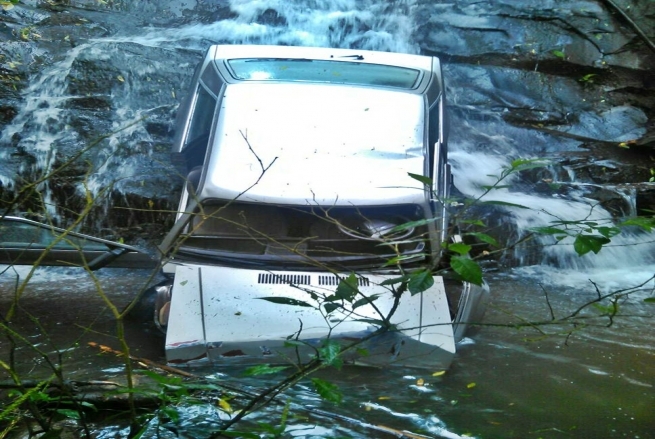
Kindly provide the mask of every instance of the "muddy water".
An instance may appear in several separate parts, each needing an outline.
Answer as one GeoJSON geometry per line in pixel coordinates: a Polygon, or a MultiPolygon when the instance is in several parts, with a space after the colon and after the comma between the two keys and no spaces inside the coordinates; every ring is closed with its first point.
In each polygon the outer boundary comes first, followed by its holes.
{"type": "MultiPolygon", "coordinates": [[[[146,270],[100,270],[94,279],[82,270],[73,268],[67,269],[49,267],[38,270],[21,295],[10,326],[26,340],[17,340],[16,358],[19,372],[46,378],[51,371],[41,354],[30,348],[26,342],[33,344],[55,362],[61,361],[66,375],[72,374],[71,379],[83,379],[88,375],[94,375],[104,368],[103,359],[93,360],[100,351],[88,348],[87,342],[95,342],[117,348],[115,319],[109,306],[122,310],[147,282],[150,273],[146,270]],[[106,295],[110,305],[103,299],[102,294],[106,295]]],[[[134,343],[135,355],[161,360],[163,339],[154,329],[140,322],[128,324],[128,335],[134,343]]],[[[17,287],[28,273],[27,267],[20,267],[15,271],[9,267],[0,277],[0,310],[5,317],[12,304],[17,287]]],[[[3,338],[0,342],[3,354],[3,361],[7,361],[8,341],[3,338]]]]}
{"type": "MultiPolygon", "coordinates": [[[[543,285],[505,272],[489,278],[495,299],[478,334],[462,342],[452,368],[442,375],[433,376],[434,371],[394,368],[386,370],[348,367],[339,372],[323,370],[318,376],[338,384],[345,396],[340,407],[321,401],[308,384],[300,384],[287,393],[294,403],[327,411],[331,417],[313,416],[309,425],[300,419],[291,422],[290,429],[298,428],[297,437],[331,437],[337,433],[353,437],[387,437],[384,433],[365,426],[369,424],[448,438],[472,436],[482,438],[650,438],[655,430],[655,335],[652,330],[655,307],[642,301],[652,293],[653,285],[635,292],[621,302],[621,313],[608,328],[608,319],[594,318],[600,313],[593,308],[574,326],[566,324],[517,329],[510,325],[528,321],[550,320],[549,302],[557,318],[571,313],[582,304],[595,298],[595,288],[578,285],[575,289],[543,285]]],[[[69,378],[121,380],[123,369],[121,361],[113,355],[101,355],[86,343],[92,341],[118,348],[113,319],[94,289],[94,284],[73,270],[47,269],[25,293],[12,327],[61,365],[69,378]]],[[[116,306],[124,306],[147,272],[109,271],[99,274],[99,282],[116,306]]],[[[128,321],[127,332],[134,355],[162,362],[162,338],[141,324],[128,321]]],[[[261,388],[273,383],[282,376],[242,379],[242,370],[227,366],[193,369],[196,374],[217,377],[224,382],[261,388]]],[[[20,342],[16,355],[19,371],[32,378],[48,376],[49,370],[39,355],[20,342]]],[[[194,412],[182,421],[182,428],[200,428],[199,437],[208,432],[194,412]]],[[[258,415],[269,420],[279,416],[279,412],[270,410],[258,415]]],[[[2,340],[0,358],[7,360],[7,342],[2,340]]],[[[5,293],[0,300],[0,309],[7,310],[9,299],[5,293]]],[[[6,293],[11,286],[5,274],[0,288],[6,293]]],[[[212,409],[199,418],[216,416],[212,409]]],[[[297,409],[299,415],[308,416],[303,410],[297,409]]]]}

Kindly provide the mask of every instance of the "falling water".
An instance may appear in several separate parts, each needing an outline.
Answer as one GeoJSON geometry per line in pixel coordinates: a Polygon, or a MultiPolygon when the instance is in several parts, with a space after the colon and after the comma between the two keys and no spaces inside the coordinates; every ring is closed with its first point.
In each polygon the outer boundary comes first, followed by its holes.
{"type": "MultiPolygon", "coordinates": [[[[0,136],[0,142],[9,144],[18,137],[17,146],[31,152],[36,158],[35,163],[22,163],[19,172],[30,176],[36,180],[48,174],[52,169],[59,144],[75,141],[75,131],[67,130],[62,117],[62,104],[71,97],[67,95],[67,83],[66,78],[74,61],[85,46],[83,45],[69,51],[63,60],[46,69],[32,82],[25,92],[24,105],[20,112],[3,131],[0,136]]],[[[43,203],[50,215],[56,215],[56,207],[52,199],[52,192],[47,179],[38,187],[43,199],[43,203]]],[[[6,187],[14,187],[13,178],[2,176],[1,180],[6,187]]],[[[2,153],[0,160],[7,160],[8,153],[2,153]]]]}
{"type": "MultiPolygon", "coordinates": [[[[538,236],[541,263],[522,267],[514,271],[563,285],[577,286],[594,281],[607,290],[641,283],[655,275],[655,238],[650,234],[626,228],[621,234],[611,238],[611,243],[604,245],[599,254],[589,253],[580,257],[573,249],[573,237],[569,236],[559,241],[551,236],[538,236]]],[[[503,181],[501,185],[483,196],[481,200],[515,204],[522,207],[506,207],[519,234],[519,239],[535,228],[555,226],[562,221],[592,222],[602,226],[612,227],[617,220],[595,200],[586,198],[584,192],[568,193],[566,198],[558,195],[548,196],[512,190],[512,183],[516,181],[518,176],[514,175],[503,181]]],[[[504,156],[461,150],[451,152],[456,185],[461,192],[476,199],[485,193],[485,188],[497,184],[499,174],[511,165],[504,156]]],[[[568,226],[573,234],[584,229],[584,224],[568,226]]],[[[520,246],[516,257],[520,260],[522,256],[520,246]]]]}
{"type": "MultiPolygon", "coordinates": [[[[209,44],[224,43],[275,44],[354,48],[411,53],[419,53],[420,49],[413,39],[416,5],[414,1],[379,2],[370,0],[316,0],[307,2],[231,0],[230,4],[231,16],[208,23],[186,25],[178,28],[140,28],[137,34],[122,34],[90,40],[68,51],[65,57],[42,71],[26,91],[24,107],[0,136],[0,142],[13,142],[39,158],[33,165],[23,164],[21,171],[41,176],[52,170],[54,157],[59,145],[79,142],[76,130],[66,129],[71,117],[64,104],[77,96],[69,95],[68,76],[76,59],[110,59],[134,46],[159,50],[162,57],[126,69],[121,86],[108,91],[113,107],[110,127],[114,132],[96,158],[97,165],[84,182],[78,184],[78,192],[90,191],[95,195],[112,181],[116,190],[134,180],[138,168],[153,151],[125,156],[120,149],[151,139],[141,120],[144,115],[176,104],[175,92],[162,93],[162,97],[144,103],[143,95],[144,86],[163,64],[172,62],[165,54],[183,51],[197,53],[197,59],[209,44]]],[[[576,282],[580,279],[601,277],[607,283],[635,283],[652,275],[655,246],[636,231],[616,237],[597,255],[576,256],[567,240],[554,244],[545,240],[541,265],[521,269],[524,274],[544,275],[560,282],[576,282]]],[[[497,175],[508,163],[506,157],[525,157],[533,154],[520,149],[520,144],[545,140],[541,138],[519,143],[513,132],[485,133],[485,149],[471,147],[471,139],[480,136],[481,128],[458,113],[453,113],[453,122],[459,128],[451,133],[451,153],[458,190],[469,196],[479,196],[482,186],[494,183],[488,175],[497,175]]],[[[548,225],[559,219],[611,222],[611,214],[581,195],[566,198],[498,189],[489,194],[488,198],[525,206],[529,209],[511,209],[511,217],[522,234],[531,228],[548,225]]],[[[469,84],[455,78],[456,73],[446,68],[446,78],[450,101],[457,104],[469,84]],[[449,73],[454,76],[449,83],[449,73]]],[[[41,188],[46,204],[53,215],[57,212],[47,181],[41,188]]],[[[191,75],[193,63],[177,59],[177,68],[191,75]]],[[[483,69],[477,73],[477,81],[489,81],[483,69]]],[[[494,114],[487,114],[486,128],[493,127],[494,114]]],[[[6,187],[11,184],[11,176],[1,175],[0,179],[6,187]]]]}
{"type": "MultiPolygon", "coordinates": [[[[124,150],[136,144],[152,142],[142,120],[147,114],[176,105],[176,93],[172,89],[167,103],[143,95],[147,83],[163,63],[174,62],[166,57],[166,52],[196,51],[199,57],[210,43],[275,44],[356,48],[415,53],[419,48],[410,43],[412,2],[404,1],[381,5],[372,1],[315,1],[310,4],[279,1],[256,2],[235,0],[231,2],[230,9],[238,14],[236,18],[220,19],[212,23],[188,25],[180,28],[141,28],[138,34],[128,34],[92,39],[68,51],[64,57],[42,71],[25,91],[24,105],[12,122],[0,134],[0,142],[28,152],[38,158],[34,164],[23,163],[17,173],[29,179],[36,179],[51,172],[61,145],[84,145],[77,132],[68,126],[75,117],[67,107],[69,101],[82,97],[70,94],[70,74],[76,60],[105,60],[115,65],[117,56],[126,57],[120,67],[124,73],[115,76],[121,83],[99,97],[112,99],[111,123],[107,126],[113,133],[95,153],[95,166],[77,188],[81,197],[88,191],[95,198],[102,189],[111,185],[119,191],[128,184],[134,186],[135,175],[144,160],[143,154],[127,154],[124,150]],[[142,63],[126,55],[133,45],[163,50],[164,58],[142,63]],[[256,17],[269,16],[270,24],[257,23],[256,17]]],[[[56,206],[49,183],[45,181],[39,188],[49,215],[57,219],[61,206],[56,206]]],[[[15,187],[13,171],[2,171],[8,174],[0,176],[3,187],[15,187]]],[[[193,62],[177,66],[191,77],[193,62]]],[[[9,158],[9,152],[3,152],[0,161],[9,158]]],[[[153,152],[149,150],[145,152],[146,158],[153,152]]]]}

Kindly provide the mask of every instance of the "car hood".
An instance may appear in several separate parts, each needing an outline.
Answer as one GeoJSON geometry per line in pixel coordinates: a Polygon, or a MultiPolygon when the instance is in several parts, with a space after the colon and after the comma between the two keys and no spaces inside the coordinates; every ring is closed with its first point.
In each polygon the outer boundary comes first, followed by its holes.
{"type": "Polygon", "coordinates": [[[336,275],[326,272],[291,272],[239,269],[224,267],[185,264],[176,266],[166,343],[167,360],[173,362],[183,362],[202,358],[223,363],[237,351],[251,362],[256,362],[257,358],[266,362],[276,362],[270,353],[282,350],[289,339],[309,341],[327,338],[340,339],[350,343],[368,335],[375,329],[375,321],[392,312],[391,322],[396,329],[390,332],[403,338],[386,340],[361,361],[366,364],[387,365],[391,364],[438,369],[446,368],[456,349],[446,293],[442,278],[434,276],[434,284],[423,292],[412,295],[406,293],[398,304],[392,289],[386,284],[397,275],[377,275],[369,273],[358,276],[358,300],[365,296],[375,303],[358,306],[353,313],[349,304],[332,312],[328,317],[325,313],[325,300],[319,298],[333,295],[341,278],[347,278],[349,274],[336,275]]]}
{"type": "Polygon", "coordinates": [[[410,93],[361,87],[347,87],[328,84],[293,84],[241,83],[227,86],[221,105],[220,115],[199,193],[200,199],[231,199],[238,197],[244,201],[277,203],[362,204],[421,202],[426,197],[420,184],[408,176],[408,172],[423,175],[425,171],[424,124],[425,103],[422,96],[410,93]]]}

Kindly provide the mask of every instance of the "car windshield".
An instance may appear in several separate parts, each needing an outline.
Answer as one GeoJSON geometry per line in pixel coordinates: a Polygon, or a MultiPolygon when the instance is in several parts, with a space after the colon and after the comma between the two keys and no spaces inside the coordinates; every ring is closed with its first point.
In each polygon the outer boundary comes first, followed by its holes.
{"type": "Polygon", "coordinates": [[[277,59],[248,58],[244,59],[232,59],[227,62],[235,79],[244,80],[271,81],[303,81],[359,85],[380,86],[407,89],[413,89],[417,83],[419,76],[418,70],[403,67],[355,62],[356,61],[336,61],[301,59],[277,59]]]}
{"type": "Polygon", "coordinates": [[[426,225],[409,224],[425,217],[419,205],[404,205],[389,207],[347,207],[287,206],[241,203],[207,203],[192,218],[177,250],[176,257],[207,263],[214,261],[223,264],[251,264],[264,265],[268,268],[289,268],[304,269],[329,268],[338,269],[379,268],[396,257],[408,263],[425,260],[428,251],[426,225]]]}

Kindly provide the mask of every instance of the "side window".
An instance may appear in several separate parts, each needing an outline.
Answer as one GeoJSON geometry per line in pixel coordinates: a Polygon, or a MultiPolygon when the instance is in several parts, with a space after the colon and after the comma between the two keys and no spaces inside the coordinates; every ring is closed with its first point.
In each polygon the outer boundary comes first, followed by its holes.
{"type": "MultiPolygon", "coordinates": [[[[437,100],[429,110],[428,125],[428,135],[431,161],[430,165],[431,177],[436,184],[436,188],[439,196],[444,197],[449,196],[451,181],[451,176],[450,167],[447,161],[447,149],[446,145],[439,142],[443,129],[447,128],[447,120],[443,122],[442,116],[442,108],[443,101],[437,100]],[[442,128],[442,122],[446,125],[442,128]]],[[[447,133],[443,133],[445,139],[447,133]]]]}
{"type": "Polygon", "coordinates": [[[192,117],[188,130],[183,151],[187,159],[187,164],[190,169],[196,166],[201,165],[204,159],[211,130],[214,113],[216,105],[216,99],[206,91],[202,85],[198,85],[198,89],[192,117]]]}
{"type": "Polygon", "coordinates": [[[440,118],[438,101],[429,109],[428,132],[428,137],[429,141],[430,151],[433,152],[435,144],[439,141],[440,125],[440,118]]]}
{"type": "Polygon", "coordinates": [[[208,137],[210,132],[216,101],[204,88],[203,86],[198,86],[197,97],[192,118],[187,135],[185,145],[189,145],[202,137],[208,137]]]}
{"type": "Polygon", "coordinates": [[[435,178],[435,171],[434,167],[441,151],[435,151],[435,145],[439,142],[440,124],[439,106],[436,102],[429,110],[428,119],[428,141],[430,161],[430,174],[432,178],[435,178]]]}

